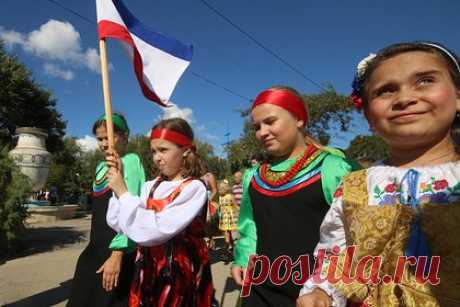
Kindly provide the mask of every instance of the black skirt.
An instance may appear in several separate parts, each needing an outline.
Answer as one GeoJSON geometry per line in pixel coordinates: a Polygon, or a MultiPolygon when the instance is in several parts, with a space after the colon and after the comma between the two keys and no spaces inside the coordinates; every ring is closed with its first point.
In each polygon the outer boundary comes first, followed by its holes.
{"type": "Polygon", "coordinates": [[[128,306],[129,292],[134,269],[135,253],[124,254],[118,285],[114,290],[107,292],[102,286],[102,273],[95,273],[104,263],[108,259],[112,252],[109,248],[110,243],[117,233],[109,227],[106,222],[106,216],[109,200],[112,195],[111,189],[107,192],[93,199],[90,242],[79,257],[72,283],[72,291],[67,306],[74,307],[92,306],[105,307],[124,307],[128,306]]]}

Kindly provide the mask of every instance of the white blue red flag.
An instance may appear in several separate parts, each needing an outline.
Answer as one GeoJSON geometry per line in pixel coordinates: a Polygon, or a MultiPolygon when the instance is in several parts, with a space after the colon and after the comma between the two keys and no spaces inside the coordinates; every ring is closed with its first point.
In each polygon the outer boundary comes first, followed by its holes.
{"type": "Polygon", "coordinates": [[[126,6],[119,0],[96,0],[99,39],[110,38],[119,40],[127,46],[132,56],[135,73],[143,93],[147,99],[154,101],[163,106],[166,106],[177,83],[183,73],[190,63],[193,52],[193,47],[182,43],[175,39],[154,31],[145,26],[129,12],[126,6]]]}

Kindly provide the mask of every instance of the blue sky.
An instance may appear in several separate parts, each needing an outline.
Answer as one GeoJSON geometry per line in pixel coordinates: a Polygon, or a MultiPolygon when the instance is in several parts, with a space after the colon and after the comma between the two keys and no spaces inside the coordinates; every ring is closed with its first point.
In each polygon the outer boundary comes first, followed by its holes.
{"type": "MultiPolygon", "coordinates": [[[[338,92],[348,94],[355,67],[361,58],[391,43],[408,40],[431,40],[443,43],[456,52],[460,53],[460,42],[457,31],[460,27],[460,1],[451,0],[403,1],[324,0],[320,1],[294,0],[276,1],[206,0],[213,6],[307,76],[320,84],[331,83],[338,92]]],[[[194,57],[191,64],[179,82],[171,99],[178,107],[166,112],[182,115],[190,119],[198,137],[214,145],[217,153],[221,152],[221,144],[226,141],[225,134],[229,128],[232,140],[240,136],[243,121],[237,110],[247,108],[250,101],[231,94],[197,77],[193,73],[199,74],[248,98],[252,98],[260,91],[272,85],[285,84],[296,88],[303,93],[318,93],[319,89],[282,64],[243,35],[204,5],[200,0],[124,0],[127,6],[144,24],[194,46],[194,57]]],[[[1,0],[0,37],[6,40],[7,50],[31,69],[36,80],[52,92],[57,100],[57,107],[67,122],[67,134],[81,138],[89,137],[92,123],[103,111],[101,79],[98,69],[98,44],[96,26],[62,9],[52,2],[58,2],[91,20],[96,21],[95,1],[35,0],[1,0]]],[[[127,117],[133,133],[146,133],[155,121],[166,114],[164,110],[144,98],[135,78],[131,63],[117,43],[110,40],[108,52],[112,68],[110,72],[111,90],[114,110],[123,112],[127,117]]],[[[333,145],[345,147],[353,134],[338,134],[332,140],[333,145]]],[[[354,132],[366,132],[366,125],[358,114],[353,128],[354,132]]]]}

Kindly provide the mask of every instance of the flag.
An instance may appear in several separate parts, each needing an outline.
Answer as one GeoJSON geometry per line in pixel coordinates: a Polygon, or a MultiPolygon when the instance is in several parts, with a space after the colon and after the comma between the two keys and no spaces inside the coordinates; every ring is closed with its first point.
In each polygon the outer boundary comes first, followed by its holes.
{"type": "Polygon", "coordinates": [[[163,106],[166,106],[177,83],[183,73],[190,63],[193,52],[193,47],[182,43],[175,39],[149,29],[130,13],[121,0],[96,0],[96,4],[99,39],[111,38],[119,40],[127,46],[133,61],[135,73],[143,93],[147,99],[154,101],[163,106]]]}

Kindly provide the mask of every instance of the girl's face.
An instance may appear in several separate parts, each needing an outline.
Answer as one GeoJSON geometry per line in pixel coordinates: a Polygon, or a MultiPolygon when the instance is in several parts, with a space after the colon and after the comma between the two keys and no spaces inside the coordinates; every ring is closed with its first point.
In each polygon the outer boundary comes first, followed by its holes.
{"type": "Polygon", "coordinates": [[[303,121],[298,120],[286,110],[276,105],[266,103],[258,106],[252,110],[252,119],[254,128],[256,132],[256,137],[263,145],[271,156],[279,157],[289,155],[293,150],[301,136],[300,128],[302,127],[303,121]]]}
{"type": "MultiPolygon", "coordinates": [[[[104,154],[107,153],[109,147],[108,146],[108,139],[106,127],[105,125],[100,125],[96,130],[96,135],[97,143],[99,148],[104,154]]],[[[126,139],[125,136],[119,134],[115,132],[114,133],[114,144],[116,149],[119,150],[122,145],[126,139]]]]}
{"type": "Polygon", "coordinates": [[[441,140],[447,136],[457,111],[460,111],[460,91],[455,87],[448,70],[447,64],[435,54],[419,51],[399,54],[382,62],[371,75],[366,89],[368,103],[365,108],[365,115],[371,128],[391,146],[406,147],[421,145],[441,140]]]}
{"type": "Polygon", "coordinates": [[[156,166],[159,170],[161,174],[165,176],[169,179],[174,179],[178,175],[179,175],[181,170],[183,161],[185,149],[169,141],[162,139],[152,139],[151,142],[151,151],[153,156],[153,160],[156,166]]]}

